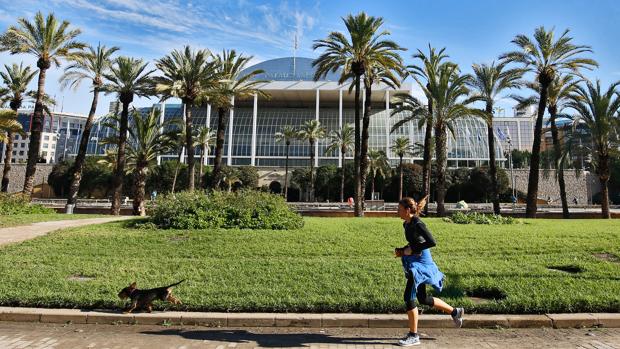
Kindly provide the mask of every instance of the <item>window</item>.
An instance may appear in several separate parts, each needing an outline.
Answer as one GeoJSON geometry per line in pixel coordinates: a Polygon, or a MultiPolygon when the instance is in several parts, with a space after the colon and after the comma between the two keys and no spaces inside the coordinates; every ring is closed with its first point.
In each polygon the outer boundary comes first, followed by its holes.
{"type": "Polygon", "coordinates": [[[16,148],[18,147],[18,143],[14,143],[13,145],[15,149],[16,148]]]}
{"type": "Polygon", "coordinates": [[[15,163],[16,161],[15,157],[14,159],[13,157],[11,160],[11,163],[15,163]]]}
{"type": "Polygon", "coordinates": [[[47,152],[45,151],[42,152],[42,157],[47,157],[47,152]]]}
{"type": "Polygon", "coordinates": [[[56,144],[54,143],[51,144],[51,149],[55,149],[56,148],[56,144]]]}
{"type": "Polygon", "coordinates": [[[20,135],[18,134],[15,135],[15,140],[19,140],[20,139],[20,135]]]}
{"type": "Polygon", "coordinates": [[[43,143],[43,148],[46,149],[48,148],[48,143],[43,143]]]}
{"type": "Polygon", "coordinates": [[[49,139],[49,135],[45,135],[44,138],[44,140],[48,141],[49,139]]]}
{"type": "Polygon", "coordinates": [[[12,153],[13,156],[15,156],[17,152],[14,150],[12,153]]]}
{"type": "Polygon", "coordinates": [[[22,156],[24,155],[24,151],[19,151],[19,155],[22,156]]]}
{"type": "Polygon", "coordinates": [[[21,143],[21,148],[25,148],[26,144],[25,142],[23,143],[21,143]]]}

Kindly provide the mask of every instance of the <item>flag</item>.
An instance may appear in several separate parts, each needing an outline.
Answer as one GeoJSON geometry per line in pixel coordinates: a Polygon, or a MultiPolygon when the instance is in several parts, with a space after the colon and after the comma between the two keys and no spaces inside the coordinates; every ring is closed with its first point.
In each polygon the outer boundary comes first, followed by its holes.
{"type": "Polygon", "coordinates": [[[497,134],[500,140],[505,141],[507,137],[506,136],[503,131],[502,131],[500,127],[497,127],[497,134]]]}

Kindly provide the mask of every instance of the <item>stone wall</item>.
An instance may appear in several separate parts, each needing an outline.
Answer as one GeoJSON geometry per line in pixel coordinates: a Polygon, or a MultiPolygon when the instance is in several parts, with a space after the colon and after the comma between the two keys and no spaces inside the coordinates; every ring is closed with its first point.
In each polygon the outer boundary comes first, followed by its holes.
{"type": "MultiPolygon", "coordinates": [[[[35,188],[33,196],[38,197],[48,197],[53,196],[48,185],[48,177],[52,170],[54,165],[52,164],[37,164],[37,168],[35,174],[34,184],[35,188]]],[[[24,185],[26,164],[12,164],[9,174],[9,184],[8,193],[14,193],[22,191],[24,185]]],[[[1,164],[2,169],[5,164],[1,164]]]]}
{"type": "MultiPolygon", "coordinates": [[[[579,205],[587,204],[593,195],[600,192],[600,188],[597,177],[591,173],[587,172],[582,172],[578,176],[574,170],[566,170],[564,173],[567,194],[567,198],[569,205],[573,205],[573,198],[577,198],[579,205]]],[[[540,169],[539,179],[538,198],[545,200],[549,197],[551,197],[552,204],[560,204],[560,195],[559,186],[557,182],[556,175],[554,170],[545,171],[540,169]]],[[[529,169],[514,169],[515,183],[516,190],[527,193],[528,180],[529,176],[529,169]]],[[[510,181],[510,171],[506,170],[507,174],[510,181]]]]}

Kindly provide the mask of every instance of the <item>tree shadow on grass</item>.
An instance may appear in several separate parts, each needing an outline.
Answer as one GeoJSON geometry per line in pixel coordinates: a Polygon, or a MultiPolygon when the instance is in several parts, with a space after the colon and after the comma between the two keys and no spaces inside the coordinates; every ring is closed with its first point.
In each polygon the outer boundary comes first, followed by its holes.
{"type": "MultiPolygon", "coordinates": [[[[185,339],[233,343],[255,343],[259,347],[308,347],[314,344],[336,344],[359,345],[395,345],[397,338],[377,338],[355,337],[356,338],[336,337],[328,334],[314,333],[254,333],[244,330],[223,330],[219,329],[207,330],[194,330],[168,329],[159,331],[145,331],[140,333],[154,335],[179,336],[185,339]]],[[[434,338],[427,337],[422,340],[434,340],[434,338]]]]}

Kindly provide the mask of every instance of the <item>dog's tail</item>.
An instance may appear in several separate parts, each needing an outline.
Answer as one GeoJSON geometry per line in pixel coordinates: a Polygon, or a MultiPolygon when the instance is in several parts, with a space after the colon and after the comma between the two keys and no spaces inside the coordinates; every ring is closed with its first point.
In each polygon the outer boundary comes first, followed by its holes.
{"type": "Polygon", "coordinates": [[[165,288],[170,288],[174,286],[178,285],[186,280],[184,279],[176,283],[170,285],[165,288]]]}

